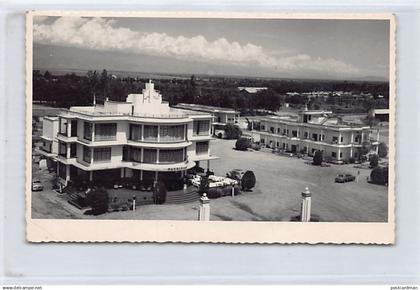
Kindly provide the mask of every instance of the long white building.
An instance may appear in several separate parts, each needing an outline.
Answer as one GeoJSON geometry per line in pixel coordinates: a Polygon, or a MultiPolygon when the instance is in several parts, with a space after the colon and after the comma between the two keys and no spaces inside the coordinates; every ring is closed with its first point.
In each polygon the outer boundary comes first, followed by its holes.
{"type": "Polygon", "coordinates": [[[64,185],[77,176],[82,176],[89,180],[119,177],[134,177],[140,180],[170,177],[182,177],[187,170],[195,166],[196,162],[205,161],[210,167],[210,160],[218,158],[211,154],[209,143],[211,139],[211,128],[212,116],[207,113],[171,108],[168,103],[163,101],[160,93],[154,89],[154,85],[150,80],[141,94],[129,94],[125,102],[117,102],[106,100],[103,105],[83,106],[77,106],[61,112],[57,118],[46,118],[44,122],[44,129],[42,138],[44,142],[43,150],[51,153],[50,146],[57,140],[58,150],[56,159],[58,163],[58,174],[64,185]]]}
{"type": "Polygon", "coordinates": [[[282,149],[288,152],[302,152],[312,156],[316,150],[322,150],[324,153],[324,158],[332,162],[341,163],[352,158],[358,159],[360,156],[360,150],[365,142],[369,142],[372,146],[373,150],[377,150],[377,147],[379,138],[378,133],[374,134],[369,126],[356,125],[344,122],[338,117],[333,115],[331,111],[308,110],[300,111],[297,117],[291,116],[278,116],[262,117],[260,120],[260,142],[268,147],[282,149]]]}

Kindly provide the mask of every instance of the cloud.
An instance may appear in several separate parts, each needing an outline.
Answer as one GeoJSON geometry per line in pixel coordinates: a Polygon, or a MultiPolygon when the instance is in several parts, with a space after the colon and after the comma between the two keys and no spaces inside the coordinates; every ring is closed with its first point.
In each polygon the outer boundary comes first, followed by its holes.
{"type": "Polygon", "coordinates": [[[250,43],[244,44],[222,38],[210,41],[200,34],[194,37],[176,36],[171,36],[164,33],[146,33],[116,26],[114,20],[99,18],[61,17],[50,23],[43,20],[34,22],[33,38],[36,43],[58,45],[106,51],[116,51],[170,57],[183,60],[197,61],[245,66],[250,67],[256,66],[265,69],[281,72],[300,72],[354,75],[358,73],[358,69],[351,65],[335,59],[314,58],[307,54],[299,54],[284,56],[279,53],[266,51],[262,46],[250,43]]]}

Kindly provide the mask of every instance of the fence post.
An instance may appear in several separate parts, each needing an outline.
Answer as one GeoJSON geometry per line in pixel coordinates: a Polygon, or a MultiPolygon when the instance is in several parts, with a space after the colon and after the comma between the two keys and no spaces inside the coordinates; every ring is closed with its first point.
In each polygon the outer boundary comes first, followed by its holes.
{"type": "Polygon", "coordinates": [[[308,188],[307,186],[304,191],[301,194],[302,198],[301,211],[301,222],[310,222],[311,214],[311,193],[308,188]]]}
{"type": "Polygon", "coordinates": [[[210,219],[210,199],[208,198],[206,193],[203,193],[203,195],[200,199],[199,211],[198,220],[201,221],[209,221],[210,219]]]}

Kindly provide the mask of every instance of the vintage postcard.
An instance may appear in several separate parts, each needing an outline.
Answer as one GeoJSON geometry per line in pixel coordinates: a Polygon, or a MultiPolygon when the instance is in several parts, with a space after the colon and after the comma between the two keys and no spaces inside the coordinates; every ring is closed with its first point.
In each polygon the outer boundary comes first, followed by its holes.
{"type": "Polygon", "coordinates": [[[117,12],[33,11],[27,13],[26,64],[27,84],[26,197],[27,240],[33,242],[150,242],[278,243],[394,244],[395,236],[395,45],[396,22],[393,14],[294,14],[174,12],[117,12]]]}

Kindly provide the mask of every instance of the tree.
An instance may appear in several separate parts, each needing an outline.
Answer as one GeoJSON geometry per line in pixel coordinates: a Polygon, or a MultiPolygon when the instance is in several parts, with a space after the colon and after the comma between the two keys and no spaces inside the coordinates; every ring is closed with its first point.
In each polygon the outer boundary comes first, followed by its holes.
{"type": "Polygon", "coordinates": [[[322,165],[323,159],[323,152],[320,150],[316,150],[313,159],[313,165],[322,165]]]}
{"type": "Polygon", "coordinates": [[[370,142],[368,141],[366,141],[362,143],[362,147],[360,149],[360,153],[359,151],[360,155],[359,153],[360,158],[370,152],[372,146],[370,142]]]}
{"type": "Polygon", "coordinates": [[[370,162],[370,167],[373,168],[377,167],[379,163],[379,158],[377,154],[372,154],[374,155],[371,155],[369,160],[370,162]]]}
{"type": "Polygon", "coordinates": [[[164,182],[161,180],[159,180],[156,184],[154,190],[155,200],[156,204],[164,204],[166,200],[167,190],[167,189],[164,182]]]}
{"type": "Polygon", "coordinates": [[[207,192],[209,188],[209,181],[207,176],[201,176],[200,184],[199,185],[198,192],[201,196],[202,194],[207,192]]]}
{"type": "Polygon", "coordinates": [[[103,70],[100,77],[100,81],[101,87],[103,90],[103,96],[104,98],[108,96],[108,92],[109,86],[108,82],[109,82],[108,78],[108,74],[106,69],[103,69],[103,70]]]}
{"type": "Polygon", "coordinates": [[[44,74],[44,78],[48,80],[51,78],[51,75],[49,71],[47,69],[44,74]]]}
{"type": "Polygon", "coordinates": [[[255,175],[253,171],[247,170],[242,177],[241,182],[242,191],[243,190],[248,190],[252,189],[255,185],[256,183],[256,179],[255,175]]]}
{"type": "Polygon", "coordinates": [[[238,150],[246,151],[250,145],[250,140],[247,138],[241,137],[236,141],[235,146],[235,148],[238,150]]]}
{"type": "Polygon", "coordinates": [[[225,135],[226,139],[237,139],[242,135],[242,131],[241,130],[238,126],[231,124],[227,124],[225,127],[225,135]]]}
{"type": "Polygon", "coordinates": [[[371,171],[370,178],[372,183],[379,184],[387,185],[388,183],[388,167],[376,167],[371,171]]]}
{"type": "Polygon", "coordinates": [[[383,142],[382,142],[378,144],[378,154],[380,158],[386,158],[388,154],[388,149],[387,145],[383,142]]]}

